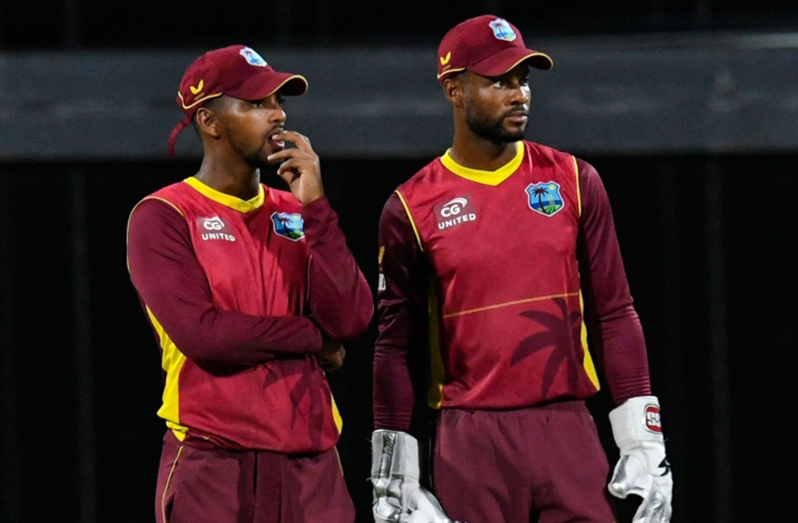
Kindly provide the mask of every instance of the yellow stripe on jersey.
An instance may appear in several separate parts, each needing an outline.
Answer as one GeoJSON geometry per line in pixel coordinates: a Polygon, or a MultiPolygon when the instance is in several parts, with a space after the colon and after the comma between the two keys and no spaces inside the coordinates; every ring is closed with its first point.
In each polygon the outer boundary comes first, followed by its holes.
{"type": "Polygon", "coordinates": [[[409,219],[418,243],[420,250],[424,252],[423,246],[421,240],[418,230],[409,208],[403,196],[399,190],[395,191],[399,198],[406,212],[409,219]]]}
{"type": "Polygon", "coordinates": [[[552,295],[540,296],[506,302],[467,310],[444,314],[442,318],[446,319],[484,311],[496,309],[521,304],[558,298],[563,298],[576,296],[578,293],[581,297],[581,293],[574,292],[568,293],[552,295]]]}
{"type": "Polygon", "coordinates": [[[581,331],[581,342],[584,353],[583,363],[583,367],[591,381],[597,392],[600,388],[599,380],[593,360],[589,351],[588,344],[587,329],[584,320],[584,305],[583,296],[580,290],[579,296],[580,302],[580,310],[582,314],[581,331]]]}
{"type": "Polygon", "coordinates": [[[343,425],[343,421],[334,398],[331,391],[330,397],[331,396],[332,415],[339,434],[341,434],[343,425]]]}
{"type": "Polygon", "coordinates": [[[146,311],[151,323],[159,336],[159,341],[162,351],[162,367],[166,373],[166,382],[163,395],[163,404],[157,412],[158,416],[166,420],[168,427],[172,429],[176,436],[181,442],[184,438],[187,427],[180,425],[179,408],[179,373],[187,358],[179,350],[165,331],[151,310],[147,306],[146,311]]]}
{"type": "Polygon", "coordinates": [[[257,209],[262,206],[265,200],[265,192],[262,185],[259,184],[259,192],[257,196],[249,200],[243,200],[234,196],[220,192],[210,187],[194,177],[189,177],[183,181],[208,198],[233,209],[243,213],[247,213],[257,209]]]}
{"type": "Polygon", "coordinates": [[[443,385],[445,378],[445,369],[441,352],[440,339],[439,310],[437,293],[435,287],[434,282],[431,278],[428,289],[428,309],[429,331],[430,360],[431,370],[430,381],[427,400],[430,407],[437,409],[441,407],[443,399],[443,385]]]}
{"type": "Polygon", "coordinates": [[[522,142],[515,142],[516,153],[513,159],[505,165],[494,171],[488,171],[468,168],[457,163],[451,156],[451,149],[447,150],[441,158],[441,162],[448,170],[457,175],[472,181],[483,184],[492,186],[496,186],[508,178],[517,171],[523,160],[525,148],[522,142]]]}
{"type": "Polygon", "coordinates": [[[574,166],[574,170],[576,182],[577,206],[577,212],[580,217],[582,213],[581,192],[579,180],[580,179],[580,175],[577,160],[575,156],[572,156],[574,166]]]}

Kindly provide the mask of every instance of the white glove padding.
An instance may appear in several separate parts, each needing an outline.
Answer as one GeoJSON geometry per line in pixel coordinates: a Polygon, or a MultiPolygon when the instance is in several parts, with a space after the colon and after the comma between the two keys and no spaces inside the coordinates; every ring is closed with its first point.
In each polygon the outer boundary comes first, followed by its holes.
{"type": "Polygon", "coordinates": [[[372,509],[375,521],[379,523],[453,523],[446,515],[437,499],[429,492],[421,487],[419,483],[420,476],[417,440],[405,432],[382,430],[375,430],[372,436],[372,457],[371,478],[374,498],[372,509]]]}
{"type": "Polygon", "coordinates": [[[633,523],[669,523],[672,511],[671,507],[673,482],[669,464],[665,455],[665,446],[661,427],[659,405],[658,399],[653,396],[641,396],[632,398],[610,412],[609,416],[615,441],[620,451],[620,457],[608,486],[609,493],[624,500],[630,493],[642,497],[642,502],[633,519],[633,523]]]}

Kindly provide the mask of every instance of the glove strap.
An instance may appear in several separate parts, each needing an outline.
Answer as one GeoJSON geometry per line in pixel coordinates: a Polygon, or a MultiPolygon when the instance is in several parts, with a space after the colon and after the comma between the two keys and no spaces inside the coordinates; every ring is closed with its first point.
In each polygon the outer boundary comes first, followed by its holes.
{"type": "Polygon", "coordinates": [[[630,445],[634,445],[638,442],[649,441],[664,442],[661,423],[659,402],[656,396],[640,396],[628,399],[622,404],[611,411],[609,416],[616,445],[620,448],[625,448],[630,445]]]}
{"type": "Polygon", "coordinates": [[[405,432],[384,430],[375,430],[372,435],[372,457],[371,476],[372,480],[381,479],[408,479],[418,481],[420,477],[418,443],[416,439],[405,432]]]}

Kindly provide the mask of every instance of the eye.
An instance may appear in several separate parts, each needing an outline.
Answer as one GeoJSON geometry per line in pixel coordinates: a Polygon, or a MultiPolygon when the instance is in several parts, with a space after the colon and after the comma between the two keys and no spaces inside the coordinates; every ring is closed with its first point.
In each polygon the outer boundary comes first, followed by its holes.
{"type": "Polygon", "coordinates": [[[253,100],[248,102],[253,107],[259,108],[264,106],[263,101],[264,100],[253,100]]]}

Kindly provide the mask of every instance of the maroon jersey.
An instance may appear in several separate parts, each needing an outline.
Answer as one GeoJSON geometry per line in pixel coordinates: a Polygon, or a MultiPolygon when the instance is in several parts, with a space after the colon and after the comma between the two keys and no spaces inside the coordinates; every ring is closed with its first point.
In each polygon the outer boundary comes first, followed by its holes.
{"type": "Polygon", "coordinates": [[[129,260],[131,277],[159,341],[166,380],[162,406],[158,413],[179,438],[199,437],[229,448],[266,449],[288,453],[317,452],[331,448],[338,439],[341,423],[324,374],[314,353],[321,348],[321,329],[336,339],[350,339],[366,329],[372,309],[370,292],[343,240],[325,198],[303,207],[288,193],[261,186],[259,196],[247,202],[214,190],[193,178],[161,189],[143,200],[132,212],[129,233],[129,260]],[[339,274],[331,275],[330,263],[339,274]]]}
{"type": "Polygon", "coordinates": [[[625,279],[606,197],[593,169],[572,156],[534,143],[519,142],[514,160],[495,172],[477,171],[460,166],[446,153],[399,187],[386,206],[381,223],[380,333],[375,354],[375,420],[378,427],[406,430],[413,401],[405,352],[420,341],[412,337],[415,311],[428,310],[432,379],[429,399],[432,406],[483,409],[523,408],[566,398],[588,398],[599,389],[598,375],[587,344],[586,316],[594,324],[600,361],[604,362],[615,400],[648,392],[649,384],[644,342],[625,279]],[[584,176],[595,179],[585,195],[584,176]]]}

